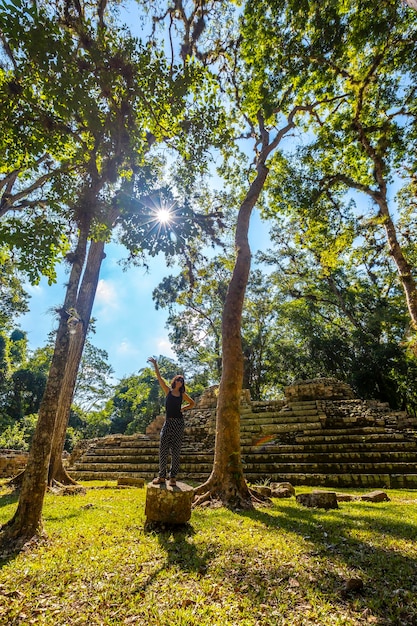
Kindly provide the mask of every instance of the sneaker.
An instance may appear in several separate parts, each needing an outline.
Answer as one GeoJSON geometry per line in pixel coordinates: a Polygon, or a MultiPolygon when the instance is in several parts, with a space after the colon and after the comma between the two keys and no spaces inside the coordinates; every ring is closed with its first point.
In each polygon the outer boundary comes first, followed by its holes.
{"type": "Polygon", "coordinates": [[[166,479],[162,477],[157,477],[153,479],[152,484],[160,484],[165,483],[166,479]]]}
{"type": "Polygon", "coordinates": [[[169,485],[171,486],[175,486],[176,484],[176,480],[175,478],[171,478],[169,481],[169,485]]]}

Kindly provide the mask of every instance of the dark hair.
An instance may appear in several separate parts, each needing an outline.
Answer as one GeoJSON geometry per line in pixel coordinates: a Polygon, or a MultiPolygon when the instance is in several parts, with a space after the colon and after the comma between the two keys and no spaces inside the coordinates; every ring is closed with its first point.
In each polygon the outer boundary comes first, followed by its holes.
{"type": "Polygon", "coordinates": [[[180,391],[181,393],[185,393],[185,389],[184,378],[182,375],[175,375],[171,382],[171,386],[172,390],[175,386],[175,382],[178,380],[181,380],[182,382],[182,386],[180,387],[180,391]]]}

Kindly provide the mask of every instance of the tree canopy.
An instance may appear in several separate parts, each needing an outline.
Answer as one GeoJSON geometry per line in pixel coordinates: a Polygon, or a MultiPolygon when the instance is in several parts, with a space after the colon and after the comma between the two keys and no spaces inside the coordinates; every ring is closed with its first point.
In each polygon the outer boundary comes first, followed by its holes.
{"type": "MultiPolygon", "coordinates": [[[[51,481],[59,464],[74,392],[81,398],[77,419],[87,423],[88,405],[96,392],[83,369],[77,378],[106,245],[113,237],[127,248],[128,263],[146,265],[148,258],[164,253],[167,266],[179,262],[179,274],[165,278],[153,293],[157,307],[167,307],[170,337],[179,357],[193,371],[195,386],[220,381],[215,459],[212,476],[202,487],[233,506],[251,505],[240,456],[239,406],[242,384],[257,398],[277,392],[298,376],[334,375],[351,383],[360,396],[386,399],[398,407],[415,407],[414,373],[417,318],[416,146],[417,134],[416,83],[417,14],[407,4],[392,0],[375,2],[248,0],[240,6],[221,0],[135,3],[143,28],[139,36],[121,24],[118,2],[1,1],[0,124],[0,232],[2,268],[0,318],[8,332],[11,313],[26,309],[26,297],[18,280],[23,274],[34,284],[42,274],[54,281],[56,263],[65,258],[69,277],[41,405],[17,391],[37,383],[23,361],[14,373],[15,402],[9,413],[39,409],[39,418],[18,511],[6,534],[11,537],[38,527],[46,471],[51,481]],[[252,254],[247,233],[256,205],[271,225],[271,247],[258,256],[259,267],[251,274],[252,254]]],[[[146,369],[122,380],[114,392],[105,387],[108,374],[103,353],[94,353],[103,371],[102,390],[113,397],[96,411],[97,426],[128,431],[144,428],[159,404],[146,369]]],[[[9,392],[11,363],[19,358],[18,341],[0,335],[0,372],[9,392]]]]}

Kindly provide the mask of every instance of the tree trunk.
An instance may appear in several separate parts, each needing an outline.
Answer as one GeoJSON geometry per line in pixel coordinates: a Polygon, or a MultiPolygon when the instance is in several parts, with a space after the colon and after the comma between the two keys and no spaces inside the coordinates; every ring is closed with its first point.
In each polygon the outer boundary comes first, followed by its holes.
{"type": "Polygon", "coordinates": [[[53,436],[59,404],[59,399],[63,376],[68,358],[69,347],[68,314],[75,293],[77,292],[83,265],[84,265],[89,227],[89,222],[80,231],[76,249],[73,255],[73,262],[64,304],[60,312],[60,317],[55,344],[54,352],[43,398],[39,410],[37,424],[29,453],[28,461],[25,470],[19,477],[20,494],[18,506],[15,515],[1,530],[0,537],[0,545],[7,551],[19,550],[25,542],[42,531],[42,509],[47,483],[53,436]]]}
{"type": "MultiPolygon", "coordinates": [[[[356,119],[354,125],[357,131],[359,141],[368,157],[373,161],[374,171],[374,178],[379,190],[375,191],[365,185],[354,185],[355,187],[364,191],[376,202],[379,210],[379,214],[383,221],[383,225],[386,233],[389,250],[398,270],[399,278],[405,294],[408,309],[414,331],[417,331],[417,290],[416,281],[412,272],[412,267],[405,257],[402,249],[397,237],[396,228],[391,216],[387,198],[388,191],[388,186],[385,174],[387,169],[384,159],[372,145],[362,124],[356,119]]],[[[361,107],[358,107],[357,118],[361,111],[361,107]]]]}
{"type": "Polygon", "coordinates": [[[397,238],[396,229],[391,217],[385,195],[378,195],[377,200],[380,214],[383,219],[383,223],[387,238],[390,253],[395,263],[398,270],[399,278],[405,294],[407,306],[414,330],[417,330],[417,288],[416,281],[413,275],[411,266],[405,257],[397,238]]]}
{"type": "Polygon", "coordinates": [[[76,310],[80,317],[81,322],[76,324],[74,333],[70,335],[68,356],[60,390],[56,424],[52,443],[52,447],[48,478],[48,484],[51,485],[54,481],[64,484],[75,484],[74,480],[67,474],[62,462],[62,456],[72,401],[78,372],[90,320],[98,283],[101,265],[104,255],[104,241],[93,241],[90,245],[83,277],[75,306],[76,310]]]}
{"type": "Polygon", "coordinates": [[[240,431],[240,405],[243,375],[243,358],[241,338],[241,323],[244,299],[250,270],[251,256],[248,235],[251,214],[265,183],[268,171],[263,162],[258,167],[258,172],[239,210],[235,237],[236,259],[224,306],[222,321],[222,345],[223,349],[222,374],[220,383],[217,407],[216,438],[213,469],[208,481],[196,489],[196,493],[201,495],[196,501],[196,506],[209,498],[220,499],[224,505],[232,509],[252,507],[252,498],[244,477],[241,456],[240,431]]]}
{"type": "Polygon", "coordinates": [[[54,429],[62,376],[67,358],[69,339],[65,313],[63,310],[57,334],[54,353],[43,399],[40,407],[38,421],[29,454],[27,465],[23,474],[19,502],[14,517],[1,529],[0,540],[0,546],[7,551],[12,552],[21,548],[25,542],[41,532],[42,528],[41,514],[46,487],[52,440],[54,429]]]}

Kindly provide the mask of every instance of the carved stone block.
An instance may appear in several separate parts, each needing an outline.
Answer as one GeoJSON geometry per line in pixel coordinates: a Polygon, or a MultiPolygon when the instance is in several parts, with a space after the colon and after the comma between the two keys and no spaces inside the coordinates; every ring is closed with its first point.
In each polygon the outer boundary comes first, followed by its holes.
{"type": "Polygon", "coordinates": [[[187,523],[191,517],[191,507],[194,495],[194,491],[192,487],[179,481],[175,486],[169,486],[168,482],[156,485],[152,483],[148,484],[146,490],[146,501],[145,508],[146,524],[152,523],[181,524],[187,523]]]}

